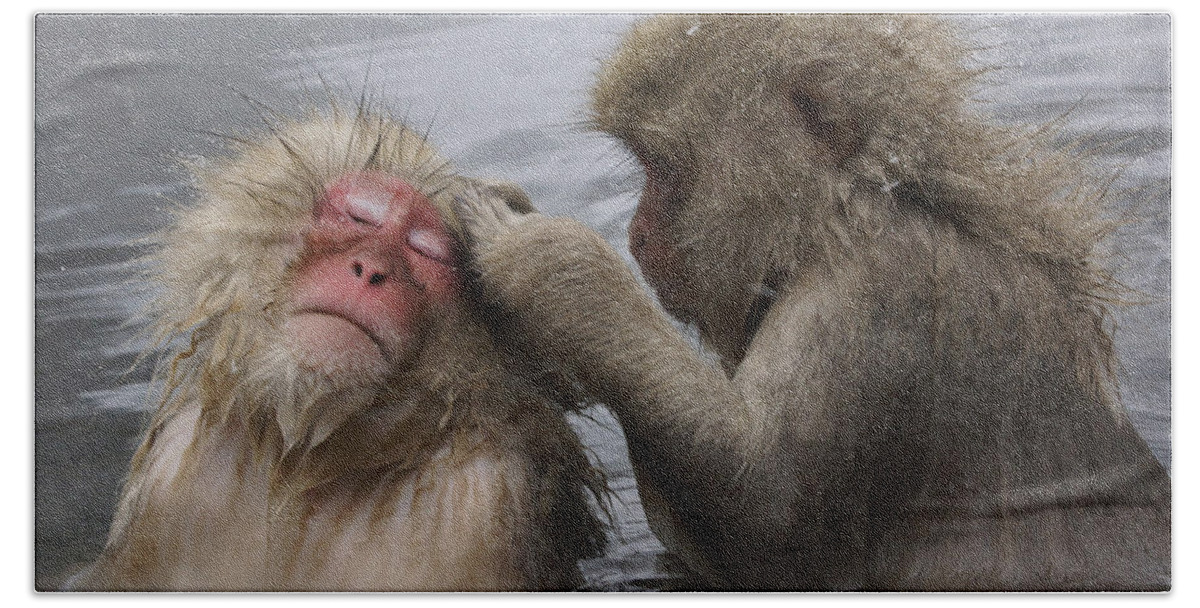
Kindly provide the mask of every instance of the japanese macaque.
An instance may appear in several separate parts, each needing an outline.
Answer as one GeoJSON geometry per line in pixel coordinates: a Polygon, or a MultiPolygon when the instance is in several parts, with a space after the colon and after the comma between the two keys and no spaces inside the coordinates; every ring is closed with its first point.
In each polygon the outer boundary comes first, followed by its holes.
{"type": "MultiPolygon", "coordinates": [[[[134,459],[106,548],[96,563],[74,580],[75,590],[501,590],[572,589],[582,582],[577,560],[599,553],[605,539],[590,501],[603,488],[557,403],[512,371],[463,290],[458,239],[448,197],[466,185],[423,138],[390,119],[366,112],[348,113],[336,109],[328,116],[278,124],[261,140],[237,140],[237,155],[198,170],[199,197],[161,237],[152,273],[163,293],[152,307],[160,337],[180,345],[163,361],[163,400],[134,459]]],[[[507,198],[516,209],[532,209],[518,188],[505,185],[486,190],[507,198]]]]}
{"type": "Polygon", "coordinates": [[[593,96],[594,123],[637,156],[647,180],[628,233],[633,256],[667,312],[696,327],[724,370],[699,357],[602,238],[572,220],[513,213],[497,198],[481,190],[459,200],[483,299],[506,309],[506,323],[530,355],[562,369],[613,410],[622,424],[652,529],[698,576],[697,586],[721,589],[922,590],[1162,590],[1170,587],[1170,478],[1129,422],[1118,400],[1105,301],[1120,289],[1093,259],[1093,249],[1110,228],[1081,155],[1056,148],[1047,135],[991,125],[969,102],[975,83],[964,46],[945,22],[915,15],[675,15],[647,21],[632,32],[600,74],[593,96]]]}

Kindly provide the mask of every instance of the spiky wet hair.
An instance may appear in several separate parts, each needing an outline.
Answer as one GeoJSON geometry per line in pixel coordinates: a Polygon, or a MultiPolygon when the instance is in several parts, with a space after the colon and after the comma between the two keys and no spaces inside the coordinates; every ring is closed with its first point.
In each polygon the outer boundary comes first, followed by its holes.
{"type": "MultiPolygon", "coordinates": [[[[283,356],[262,347],[274,343],[279,327],[279,304],[289,283],[291,267],[302,251],[304,235],[313,218],[313,207],[328,184],[349,171],[376,170],[402,177],[434,203],[454,232],[456,226],[448,192],[461,180],[424,137],[388,115],[365,110],[347,111],[335,104],[326,113],[312,112],[298,120],[275,116],[267,121],[266,134],[256,138],[228,138],[232,150],[228,156],[212,162],[190,164],[199,195],[195,202],[179,206],[170,227],[151,238],[155,249],[148,261],[148,278],[160,290],[148,309],[156,344],[174,344],[158,373],[165,386],[164,403],[191,398],[177,393],[198,385],[193,380],[240,378],[240,382],[201,381],[200,385],[229,394],[206,394],[205,400],[228,408],[233,395],[269,391],[302,392],[312,389],[298,378],[290,385],[286,379],[268,383],[244,373],[254,358],[283,356]]],[[[286,402],[288,395],[273,395],[286,402]]]]}
{"type": "MultiPolygon", "coordinates": [[[[193,163],[197,196],[177,210],[173,225],[154,237],[155,250],[148,262],[148,279],[160,289],[149,310],[162,353],[156,379],[164,386],[159,407],[135,456],[109,546],[122,545],[141,503],[162,490],[154,467],[181,467],[164,478],[185,488],[208,473],[189,452],[212,450],[222,465],[235,467],[238,478],[248,462],[267,466],[268,502],[247,507],[269,509],[272,517],[291,517],[280,509],[302,503],[290,499],[340,479],[387,487],[392,479],[416,474],[417,494],[434,485],[440,466],[456,466],[478,454],[499,456],[508,473],[479,481],[504,485],[507,501],[495,515],[513,535],[495,542],[518,545],[529,586],[562,586],[563,563],[598,554],[606,542],[601,523],[588,509],[588,494],[604,505],[606,485],[553,401],[516,373],[468,302],[428,302],[417,326],[419,346],[403,361],[373,369],[314,370],[303,364],[282,327],[292,309],[293,271],[305,253],[305,238],[327,186],[346,174],[364,170],[380,171],[404,179],[437,207],[451,232],[461,237],[451,207],[452,196],[474,181],[457,175],[425,138],[388,116],[363,110],[347,112],[336,106],[298,119],[272,118],[261,136],[231,139],[230,155],[210,163],[193,163]]],[[[518,188],[494,186],[519,202],[528,203],[518,188]]],[[[381,508],[370,517],[390,517],[392,511],[381,508]]]]}

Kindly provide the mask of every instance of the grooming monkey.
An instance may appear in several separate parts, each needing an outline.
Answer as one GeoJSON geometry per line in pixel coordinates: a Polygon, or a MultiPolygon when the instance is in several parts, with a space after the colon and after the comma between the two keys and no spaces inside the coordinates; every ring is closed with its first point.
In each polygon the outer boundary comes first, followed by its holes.
{"type": "MultiPolygon", "coordinates": [[[[582,582],[577,561],[601,552],[604,533],[588,502],[603,488],[557,404],[515,373],[475,313],[462,284],[456,223],[447,211],[449,196],[467,185],[423,138],[395,121],[363,110],[348,113],[335,107],[329,115],[282,122],[260,140],[236,140],[236,155],[198,170],[199,201],[180,210],[176,223],[160,236],[151,277],[163,289],[152,307],[159,339],[177,345],[161,366],[164,395],[131,468],[106,547],[97,562],[73,580],[73,588],[87,590],[529,590],[574,588],[582,582]]],[[[528,201],[516,187],[499,186],[486,190],[527,211],[528,201]]]]}
{"type": "Polygon", "coordinates": [[[922,590],[1161,590],[1170,588],[1170,478],[1129,422],[1117,396],[1106,303],[1117,287],[1092,254],[1109,227],[1080,157],[1051,145],[1048,135],[993,126],[969,104],[977,73],[964,66],[969,52],[944,21],[917,15],[678,15],[652,19],[635,28],[601,72],[593,92],[594,123],[629,149],[645,171],[646,183],[628,233],[632,254],[666,312],[698,328],[704,342],[720,357],[723,371],[698,358],[603,239],[574,221],[513,213],[497,197],[478,190],[459,200],[480,288],[530,355],[562,369],[615,412],[624,430],[651,528],[698,575],[697,586],[721,589],[922,590]]]}

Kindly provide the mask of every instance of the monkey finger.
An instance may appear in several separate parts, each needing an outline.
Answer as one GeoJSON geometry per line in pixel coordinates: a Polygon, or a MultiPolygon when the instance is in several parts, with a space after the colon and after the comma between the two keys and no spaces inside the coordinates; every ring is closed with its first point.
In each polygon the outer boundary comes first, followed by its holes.
{"type": "Polygon", "coordinates": [[[485,182],[476,182],[489,193],[502,199],[511,210],[519,214],[535,213],[539,211],[533,205],[529,197],[520,186],[514,183],[502,181],[489,181],[485,182]]]}
{"type": "Polygon", "coordinates": [[[511,229],[524,218],[536,214],[530,213],[525,215],[519,214],[501,197],[472,186],[461,194],[454,197],[457,214],[462,222],[469,238],[478,240],[496,236],[511,229]]]}
{"type": "Polygon", "coordinates": [[[456,214],[461,222],[468,239],[476,240],[498,231],[499,220],[492,209],[486,204],[483,194],[473,187],[454,197],[456,214]]]}

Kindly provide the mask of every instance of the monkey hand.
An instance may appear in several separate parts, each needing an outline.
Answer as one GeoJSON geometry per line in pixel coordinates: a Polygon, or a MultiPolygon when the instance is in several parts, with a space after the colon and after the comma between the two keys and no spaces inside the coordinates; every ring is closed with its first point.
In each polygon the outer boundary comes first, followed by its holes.
{"type": "Polygon", "coordinates": [[[457,214],[466,234],[469,262],[481,303],[500,330],[532,358],[592,385],[600,398],[633,377],[626,368],[637,357],[612,357],[613,349],[626,354],[654,349],[680,341],[675,331],[613,248],[599,235],[575,220],[514,211],[501,197],[484,189],[470,188],[457,198],[457,214]]]}
{"type": "Polygon", "coordinates": [[[536,220],[535,216],[540,216],[531,206],[520,212],[514,209],[512,201],[496,188],[471,184],[460,194],[455,196],[456,214],[466,238],[468,251],[473,254],[480,248],[486,248],[488,244],[500,238],[524,221],[536,220]]]}
{"type": "Polygon", "coordinates": [[[522,316],[560,308],[564,302],[572,302],[576,308],[592,299],[591,287],[620,282],[619,276],[630,274],[614,250],[597,234],[574,220],[550,217],[514,206],[493,188],[472,185],[455,197],[457,218],[463,229],[468,259],[466,263],[487,300],[522,316]]]}

